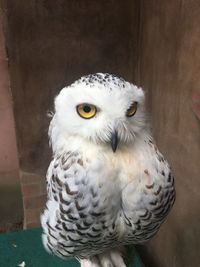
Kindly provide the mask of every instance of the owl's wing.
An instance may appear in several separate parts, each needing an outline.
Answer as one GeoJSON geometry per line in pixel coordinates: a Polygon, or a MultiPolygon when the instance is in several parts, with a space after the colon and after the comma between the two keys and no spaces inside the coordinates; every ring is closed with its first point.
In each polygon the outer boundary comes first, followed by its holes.
{"type": "Polygon", "coordinates": [[[72,196],[76,195],[77,191],[75,188],[77,187],[77,179],[79,180],[85,176],[85,169],[83,168],[83,164],[81,156],[79,153],[77,153],[67,152],[62,155],[59,155],[55,156],[50,165],[47,172],[47,188],[48,196],[49,200],[53,200],[57,201],[63,198],[67,201],[68,195],[72,197],[69,198],[73,198],[72,196]],[[67,194],[63,194],[64,191],[67,194]]]}
{"type": "MultiPolygon", "coordinates": [[[[103,250],[107,244],[116,239],[116,234],[114,222],[116,220],[120,203],[112,199],[113,196],[108,197],[103,190],[111,190],[107,187],[104,187],[99,183],[97,178],[98,174],[90,173],[91,165],[88,169],[86,162],[79,153],[73,152],[69,152],[54,158],[49,167],[47,175],[47,180],[48,196],[47,207],[41,219],[44,231],[43,240],[44,244],[48,250],[52,251],[59,256],[67,257],[84,256],[91,255],[103,250]]],[[[115,191],[117,200],[119,193],[115,191]]]]}
{"type": "Polygon", "coordinates": [[[168,163],[164,159],[162,155],[158,150],[156,146],[151,143],[147,152],[148,156],[146,162],[146,166],[140,174],[132,181],[126,186],[122,192],[122,208],[126,225],[127,225],[127,238],[136,243],[143,242],[151,238],[155,234],[166,217],[168,213],[173,205],[175,198],[174,178],[172,174],[168,163]],[[131,232],[132,237],[129,237],[131,232]]]}

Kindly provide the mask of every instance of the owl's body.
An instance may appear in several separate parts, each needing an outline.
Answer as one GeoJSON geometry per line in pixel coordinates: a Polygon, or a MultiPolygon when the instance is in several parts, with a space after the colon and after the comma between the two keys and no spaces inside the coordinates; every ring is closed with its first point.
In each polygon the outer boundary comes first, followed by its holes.
{"type": "MultiPolygon", "coordinates": [[[[110,95],[106,101],[120,110],[119,114],[114,110],[114,115],[109,113],[109,107],[105,115],[96,115],[88,121],[81,118],[80,122],[84,121],[88,124],[86,129],[92,133],[87,133],[82,124],[78,130],[78,124],[75,120],[77,113],[71,124],[71,129],[63,127],[64,115],[67,111],[65,95],[69,97],[70,90],[75,90],[81,85],[83,91],[85,88],[86,96],[78,91],[77,104],[84,103],[91,103],[96,106],[99,113],[103,111],[103,103],[98,97],[99,92],[104,90],[105,84],[96,79],[93,86],[87,84],[89,77],[84,83],[83,79],[69,88],[65,88],[56,101],[56,112],[50,126],[50,134],[54,155],[53,159],[49,167],[47,177],[48,198],[46,210],[42,216],[42,225],[44,230],[43,242],[48,251],[52,252],[60,257],[67,258],[74,257],[87,260],[81,262],[82,266],[125,266],[116,253],[110,252],[124,245],[143,243],[151,238],[157,231],[174,203],[175,194],[174,187],[174,180],[168,164],[158,150],[154,143],[143,115],[144,111],[142,104],[143,94],[141,90],[122,80],[114,77],[114,80],[120,82],[109,88],[110,95]],[[134,116],[127,119],[124,114],[133,101],[138,103],[138,107],[134,116]],[[115,154],[108,143],[113,131],[118,133],[119,144],[115,146],[115,154]],[[99,129],[96,121],[95,126],[90,122],[96,118],[103,129],[99,129]],[[124,109],[125,99],[122,94],[128,95],[128,103],[124,109]],[[86,99],[92,90],[96,96],[86,99]],[[121,97],[112,95],[116,89],[121,97]],[[95,260],[96,255],[99,255],[99,260],[95,260]],[[127,91],[123,89],[130,85],[127,91]],[[120,108],[115,105],[121,103],[120,108]],[[118,115],[123,112],[123,117],[118,115]],[[130,122],[134,123],[129,127],[130,122]]],[[[106,80],[104,74],[97,74],[109,84],[108,78],[112,80],[112,76],[108,75],[106,80]]],[[[72,107],[75,98],[71,98],[69,103],[72,107]]]]}

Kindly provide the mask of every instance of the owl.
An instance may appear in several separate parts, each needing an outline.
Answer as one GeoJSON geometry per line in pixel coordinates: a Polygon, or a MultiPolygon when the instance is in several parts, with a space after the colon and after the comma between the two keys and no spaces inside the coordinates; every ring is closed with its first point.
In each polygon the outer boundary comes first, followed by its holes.
{"type": "Polygon", "coordinates": [[[157,148],[151,134],[150,128],[145,110],[145,97],[142,89],[122,79],[110,74],[96,73],[81,78],[69,86],[63,88],[55,99],[55,112],[51,121],[49,129],[50,142],[53,152],[53,158],[47,171],[47,187],[48,197],[45,209],[41,217],[41,222],[43,229],[43,243],[47,251],[65,259],[76,258],[80,261],[81,267],[125,267],[123,256],[123,246],[131,244],[141,244],[151,239],[156,233],[172,207],[175,199],[174,179],[169,165],[157,148]]]}

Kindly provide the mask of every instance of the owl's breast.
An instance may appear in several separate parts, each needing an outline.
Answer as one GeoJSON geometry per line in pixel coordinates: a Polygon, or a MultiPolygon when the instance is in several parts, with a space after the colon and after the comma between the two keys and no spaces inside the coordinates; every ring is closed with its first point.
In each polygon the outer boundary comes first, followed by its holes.
{"type": "MultiPolygon", "coordinates": [[[[155,234],[164,220],[173,205],[175,198],[174,180],[168,163],[164,159],[160,152],[157,151],[152,147],[147,146],[146,149],[139,151],[134,151],[130,149],[119,150],[115,153],[108,153],[104,154],[101,160],[101,171],[99,171],[100,177],[103,177],[104,181],[104,187],[107,188],[106,193],[118,206],[118,215],[121,215],[122,220],[118,220],[121,225],[119,227],[120,236],[127,242],[129,240],[134,243],[139,243],[149,239],[155,234]]],[[[111,202],[108,202],[108,207],[111,202]]]]}
{"type": "Polygon", "coordinates": [[[142,172],[145,169],[142,162],[136,157],[134,152],[132,150],[126,149],[119,149],[115,154],[111,151],[107,151],[107,153],[102,153],[100,157],[96,160],[98,160],[98,164],[94,164],[94,165],[98,165],[98,169],[96,169],[97,172],[102,175],[103,179],[105,179],[105,182],[116,184],[122,189],[122,188],[134,179],[137,179],[138,174],[142,172]]]}
{"type": "Polygon", "coordinates": [[[88,149],[84,149],[85,152],[74,152],[66,153],[55,159],[51,163],[47,177],[49,188],[49,199],[47,203],[47,208],[42,217],[42,224],[45,232],[43,238],[46,248],[59,256],[68,257],[75,256],[84,257],[94,255],[101,250],[102,252],[108,247],[116,246],[118,244],[140,243],[152,237],[156,232],[172,206],[174,201],[174,195],[173,178],[170,173],[167,163],[157,157],[153,150],[133,151],[128,149],[124,150],[120,149],[115,153],[111,151],[101,151],[88,149]]]}

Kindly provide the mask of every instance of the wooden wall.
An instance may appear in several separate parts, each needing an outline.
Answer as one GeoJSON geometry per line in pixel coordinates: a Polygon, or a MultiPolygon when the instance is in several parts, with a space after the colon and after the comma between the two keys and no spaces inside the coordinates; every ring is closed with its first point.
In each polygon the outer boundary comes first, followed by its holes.
{"type": "Polygon", "coordinates": [[[21,227],[22,229],[23,213],[21,187],[19,177],[19,168],[16,141],[14,122],[13,109],[11,97],[10,84],[8,69],[8,59],[6,53],[5,40],[3,30],[2,15],[0,11],[0,233],[11,230],[15,230],[21,227]]]}
{"type": "Polygon", "coordinates": [[[147,91],[148,101],[152,116],[152,122],[155,135],[158,145],[161,150],[167,157],[171,164],[174,171],[175,177],[177,196],[176,202],[173,210],[166,222],[157,236],[149,245],[147,251],[148,258],[146,266],[171,267],[195,267],[200,266],[200,258],[199,254],[200,248],[200,164],[200,120],[194,115],[192,107],[192,98],[194,102],[200,102],[200,1],[196,0],[170,0],[164,1],[154,0],[142,0],[140,3],[140,28],[138,38],[138,47],[139,59],[134,73],[136,82],[144,87],[147,91]]]}
{"type": "Polygon", "coordinates": [[[14,107],[20,163],[22,173],[21,177],[24,199],[26,226],[31,227],[37,225],[40,211],[45,199],[44,174],[50,159],[50,151],[48,147],[47,132],[49,120],[46,115],[48,110],[52,110],[53,98],[64,85],[70,83],[82,75],[99,71],[115,73],[144,87],[146,94],[156,140],[161,150],[168,158],[173,168],[176,180],[177,196],[175,207],[159,233],[147,246],[140,249],[148,267],[195,267],[200,266],[200,260],[197,252],[200,248],[200,226],[199,206],[200,198],[199,190],[200,182],[200,122],[193,114],[191,99],[197,97],[200,85],[200,0],[139,0],[129,1],[115,0],[100,1],[28,0],[1,0],[4,13],[6,34],[10,68],[11,86],[14,102],[14,107]]]}

